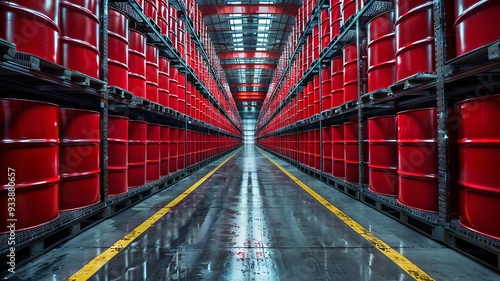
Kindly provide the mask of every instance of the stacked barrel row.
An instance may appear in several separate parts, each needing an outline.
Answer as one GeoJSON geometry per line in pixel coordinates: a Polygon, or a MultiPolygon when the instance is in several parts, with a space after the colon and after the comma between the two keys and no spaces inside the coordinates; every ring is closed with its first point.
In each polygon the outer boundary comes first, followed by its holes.
{"type": "MultiPolygon", "coordinates": [[[[17,230],[35,227],[46,223],[59,217],[61,211],[74,210],[95,204],[100,201],[100,117],[99,112],[61,108],[55,104],[15,99],[0,99],[0,167],[9,173],[9,181],[6,176],[0,183],[2,186],[0,200],[1,204],[8,206],[8,196],[15,195],[17,207],[15,211],[16,226],[17,230]]],[[[0,212],[0,217],[5,220],[11,217],[6,208],[0,212]]],[[[0,229],[0,233],[7,232],[6,224],[0,229]]]]}
{"type": "MultiPolygon", "coordinates": [[[[13,175],[2,180],[1,203],[7,205],[8,194],[15,194],[17,203],[16,216],[18,222],[16,229],[21,230],[44,224],[59,217],[61,211],[75,210],[99,203],[101,198],[100,167],[101,122],[99,113],[87,110],[62,108],[54,104],[29,100],[13,99],[0,99],[0,167],[13,175]]],[[[141,186],[149,182],[184,169],[201,161],[234,148],[240,144],[240,139],[212,134],[206,134],[190,131],[181,128],[135,120],[120,116],[110,116],[108,122],[108,195],[113,196],[126,193],[129,189],[141,186]]],[[[8,216],[7,209],[0,211],[1,218],[6,220],[8,216]]],[[[0,232],[7,231],[3,227],[0,232]]]]}
{"type": "MultiPolygon", "coordinates": [[[[321,111],[336,107],[350,101],[357,101],[361,94],[387,88],[396,82],[420,73],[435,72],[434,41],[433,0],[420,0],[416,1],[395,1],[395,11],[377,16],[367,24],[367,39],[360,42],[362,63],[358,63],[356,41],[343,47],[342,55],[333,58],[329,67],[332,75],[326,75],[329,66],[324,66],[320,74],[321,96],[321,111]],[[358,77],[358,65],[362,65],[362,77],[358,77]],[[415,24],[421,28],[415,29],[415,24]]],[[[324,48],[331,44],[339,34],[340,29],[356,13],[355,0],[332,0],[328,9],[320,11],[319,25],[314,27],[311,34],[306,38],[307,44],[303,45],[297,57],[292,64],[291,71],[285,74],[283,86],[278,90],[275,98],[266,100],[258,120],[257,129],[267,122],[280,103],[308,69],[324,48]]],[[[496,12],[500,11],[500,4],[493,1],[474,1],[457,0],[445,3],[448,12],[446,19],[447,29],[447,58],[460,56],[500,39],[500,32],[487,24],[487,19],[493,19],[496,12]],[[478,33],[474,30],[485,30],[485,32],[478,33]]],[[[307,1],[298,11],[297,20],[279,63],[272,85],[278,85],[278,81],[297,47],[297,43],[310,17],[315,2],[307,1]]],[[[299,120],[320,113],[313,109],[317,100],[310,97],[315,88],[307,85],[305,89],[298,93],[299,107],[297,112],[299,120]]],[[[365,1],[358,1],[361,10],[365,1]]],[[[268,92],[272,93],[275,89],[271,87],[268,92]]]]}
{"type": "Polygon", "coordinates": [[[188,130],[187,133],[187,165],[188,167],[212,157],[218,154],[235,148],[239,145],[239,141],[229,137],[225,136],[220,136],[188,130]],[[214,145],[219,144],[221,145],[214,145]]]}
{"type": "MultiPolygon", "coordinates": [[[[398,202],[411,208],[431,212],[439,212],[439,204],[437,108],[424,108],[402,111],[396,115],[372,117],[363,123],[364,132],[363,151],[365,183],[369,183],[369,189],[376,193],[397,197],[398,202]]],[[[492,223],[500,202],[500,186],[497,179],[496,160],[500,155],[500,128],[493,123],[500,118],[500,95],[493,95],[459,102],[449,113],[449,122],[450,160],[449,167],[451,191],[449,195],[451,211],[460,215],[460,223],[466,227],[494,238],[500,238],[500,229],[497,224],[492,223]]],[[[359,179],[359,153],[358,122],[349,122],[324,128],[321,135],[323,172],[337,178],[343,178],[349,182],[357,183],[359,179]]],[[[294,136],[288,135],[261,138],[256,142],[260,145],[294,160],[293,155],[298,152],[299,162],[314,169],[318,169],[317,151],[319,147],[317,130],[306,130],[294,136]],[[283,145],[292,148],[292,152],[284,149],[283,145]],[[285,139],[294,141],[286,144],[285,139]]]]}
{"type": "MultiPolygon", "coordinates": [[[[15,3],[8,1],[0,1],[0,37],[16,44],[17,51],[33,54],[41,58],[80,72],[95,78],[100,78],[100,25],[99,16],[101,1],[97,0],[82,1],[78,0],[38,1],[21,0],[15,3]],[[83,28],[87,32],[80,32],[83,28]]],[[[146,36],[135,29],[129,29],[129,18],[119,10],[111,8],[108,11],[108,82],[109,86],[116,86],[131,92],[136,96],[145,98],[151,101],[169,107],[182,113],[186,111],[184,92],[177,86],[182,78],[177,76],[178,70],[171,66],[166,58],[161,58],[159,50],[155,46],[146,44],[146,36]],[[167,100],[180,100],[169,105],[167,100]],[[170,84],[176,85],[171,90],[170,84]]],[[[240,127],[234,102],[231,96],[227,99],[218,88],[214,77],[209,74],[208,62],[204,61],[190,35],[186,33],[184,22],[178,18],[176,8],[164,0],[141,0],[137,2],[146,16],[159,25],[161,33],[169,38],[173,45],[217,100],[228,114],[231,121],[224,124],[228,129],[232,127],[231,122],[240,127]]],[[[205,111],[204,107],[193,102],[201,111],[205,111]]],[[[238,131],[230,129],[234,134],[238,131]]],[[[187,87],[184,83],[180,87],[187,87]]]]}

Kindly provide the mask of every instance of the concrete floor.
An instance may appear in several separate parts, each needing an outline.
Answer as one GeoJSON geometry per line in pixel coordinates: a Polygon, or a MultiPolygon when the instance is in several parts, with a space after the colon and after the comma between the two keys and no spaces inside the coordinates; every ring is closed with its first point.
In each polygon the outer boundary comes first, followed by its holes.
{"type": "MultiPolygon", "coordinates": [[[[410,276],[296,184],[260,153],[255,146],[247,145],[196,190],[97,272],[91,280],[330,280],[414,280],[410,276]]],[[[484,267],[464,256],[408,228],[363,204],[304,174],[285,162],[271,157],[323,197],[437,280],[500,280],[500,275],[484,267]]],[[[17,270],[15,277],[19,280],[65,280],[98,255],[180,194],[223,160],[219,160],[162,192],[109,219],[17,270]]]]}

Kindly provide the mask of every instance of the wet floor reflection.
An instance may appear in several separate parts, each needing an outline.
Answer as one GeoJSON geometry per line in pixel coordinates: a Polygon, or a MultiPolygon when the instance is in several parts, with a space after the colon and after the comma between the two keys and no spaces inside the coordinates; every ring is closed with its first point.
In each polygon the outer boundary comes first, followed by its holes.
{"type": "Polygon", "coordinates": [[[411,280],[405,273],[359,236],[295,184],[251,146],[246,146],[238,155],[221,168],[195,191],[128,247],[121,252],[94,276],[92,280],[307,280],[411,280]]]}

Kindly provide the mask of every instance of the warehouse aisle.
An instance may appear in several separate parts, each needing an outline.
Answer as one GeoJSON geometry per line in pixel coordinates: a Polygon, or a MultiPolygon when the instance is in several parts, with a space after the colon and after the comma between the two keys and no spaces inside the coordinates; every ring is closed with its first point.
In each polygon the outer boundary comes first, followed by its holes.
{"type": "MultiPolygon", "coordinates": [[[[106,253],[99,256],[98,260],[91,261],[128,233],[128,239],[134,236],[134,228],[151,216],[200,179],[223,160],[213,163],[199,172],[128,210],[98,225],[18,270],[15,277],[21,280],[65,280],[85,265],[90,264],[82,271],[99,268],[90,280],[316,280],[414,280],[405,271],[326,208],[264,156],[256,146],[246,145],[187,197],[123,249],[118,246],[120,251],[110,251],[117,254],[100,268],[100,263],[106,260],[106,253]]],[[[423,271],[437,280],[498,280],[498,275],[463,256],[427,238],[312,178],[283,162],[265,153],[325,199],[408,259],[423,271]]],[[[397,260],[397,255],[388,255],[397,260]]]]}

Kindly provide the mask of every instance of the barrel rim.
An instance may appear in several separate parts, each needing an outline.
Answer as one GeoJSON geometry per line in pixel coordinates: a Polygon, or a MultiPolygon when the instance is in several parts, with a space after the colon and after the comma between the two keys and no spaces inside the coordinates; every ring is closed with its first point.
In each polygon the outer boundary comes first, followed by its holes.
{"type": "Polygon", "coordinates": [[[464,100],[456,103],[457,108],[458,107],[466,103],[476,101],[483,101],[491,98],[496,99],[500,99],[500,94],[496,93],[495,94],[483,96],[470,98],[464,100]]]}
{"type": "Polygon", "coordinates": [[[397,115],[395,114],[391,114],[393,115],[385,115],[381,116],[369,117],[368,120],[375,120],[382,119],[397,118],[397,115]]]}
{"type": "Polygon", "coordinates": [[[65,0],[59,0],[60,8],[62,11],[62,7],[73,9],[78,11],[82,11],[86,13],[84,14],[90,15],[93,20],[99,24],[100,24],[100,21],[96,14],[95,14],[91,11],[85,7],[82,6],[65,0]]]}
{"type": "Polygon", "coordinates": [[[126,120],[130,121],[129,117],[118,115],[108,115],[108,120],[111,116],[111,118],[122,119],[128,119],[126,120]]]}
{"type": "MultiPolygon", "coordinates": [[[[432,12],[432,9],[434,5],[433,1],[427,1],[427,2],[418,6],[414,7],[403,14],[398,16],[395,11],[395,23],[394,24],[395,26],[400,24],[403,20],[412,15],[417,13],[418,11],[422,10],[428,6],[430,6],[432,12]]],[[[396,11],[397,9],[394,10],[396,11]]]]}
{"type": "Polygon", "coordinates": [[[128,30],[130,35],[130,32],[133,32],[141,35],[144,36],[144,39],[148,39],[147,38],[146,34],[134,28],[130,28],[129,26],[128,30]]]}
{"type": "Polygon", "coordinates": [[[404,113],[404,114],[412,112],[427,111],[431,110],[432,111],[436,111],[437,114],[437,107],[426,107],[424,108],[410,109],[401,111],[397,113],[397,116],[404,113]]]}
{"type": "Polygon", "coordinates": [[[101,114],[97,111],[85,109],[69,108],[64,107],[60,108],[60,110],[61,114],[63,111],[68,112],[80,112],[91,113],[100,115],[101,114]]]}
{"type": "Polygon", "coordinates": [[[456,18],[455,16],[454,26],[453,24],[454,29],[456,29],[458,24],[462,24],[464,18],[470,16],[470,13],[474,12],[478,12],[478,11],[474,9],[485,9],[490,8],[489,6],[495,6],[496,3],[493,1],[478,1],[466,9],[461,11],[461,12],[457,10],[458,8],[459,7],[455,7],[456,12],[460,15],[456,18]],[[488,6],[489,3],[490,5],[488,6]]]}
{"type": "Polygon", "coordinates": [[[127,15],[122,11],[117,8],[116,8],[112,6],[108,6],[108,18],[109,16],[109,10],[113,10],[113,11],[117,12],[122,15],[128,20],[130,20],[129,16],[127,15]]]}
{"type": "MultiPolygon", "coordinates": [[[[94,53],[95,54],[99,56],[100,54],[99,48],[98,47],[91,44],[86,41],[71,37],[67,36],[60,36],[59,38],[61,42],[61,45],[65,44],[69,44],[71,46],[75,46],[71,44],[71,42],[80,44],[78,45],[81,46],[82,46],[89,50],[93,51],[94,53]]],[[[65,48],[62,46],[60,46],[60,48],[65,48]]]]}
{"type": "MultiPolygon", "coordinates": [[[[367,26],[368,25],[373,21],[382,17],[382,16],[386,16],[388,14],[393,13],[393,17],[395,17],[395,11],[393,10],[389,10],[391,11],[387,11],[382,13],[371,19],[367,22],[367,26]]],[[[394,27],[394,24],[393,25],[394,27]]]]}
{"type": "MultiPolygon", "coordinates": [[[[376,44],[391,37],[393,37],[394,38],[394,42],[395,43],[395,33],[394,31],[390,33],[388,33],[383,35],[373,39],[374,40],[367,40],[368,42],[366,48],[367,46],[367,50],[372,47],[376,44]]],[[[394,46],[395,47],[396,43],[394,46]]]]}
{"type": "Polygon", "coordinates": [[[121,66],[122,69],[127,69],[125,70],[129,71],[128,64],[126,64],[117,60],[109,59],[108,57],[108,66],[110,63],[117,66],[121,66]]]}
{"type": "Polygon", "coordinates": [[[16,98],[0,98],[0,103],[11,101],[18,102],[31,103],[48,106],[59,108],[60,108],[60,106],[54,103],[44,101],[32,100],[16,98]]]}
{"type": "Polygon", "coordinates": [[[124,37],[120,34],[111,30],[108,29],[107,34],[108,32],[108,37],[110,37],[110,36],[114,38],[116,38],[121,41],[123,42],[121,43],[125,43],[126,46],[129,46],[128,39],[129,38],[124,37]]]}
{"type": "Polygon", "coordinates": [[[14,9],[22,11],[31,15],[35,15],[43,19],[43,21],[47,22],[53,30],[57,31],[58,34],[62,33],[57,23],[51,18],[49,16],[32,9],[19,5],[19,4],[8,1],[0,1],[0,5],[3,5],[11,8],[14,9]]]}

